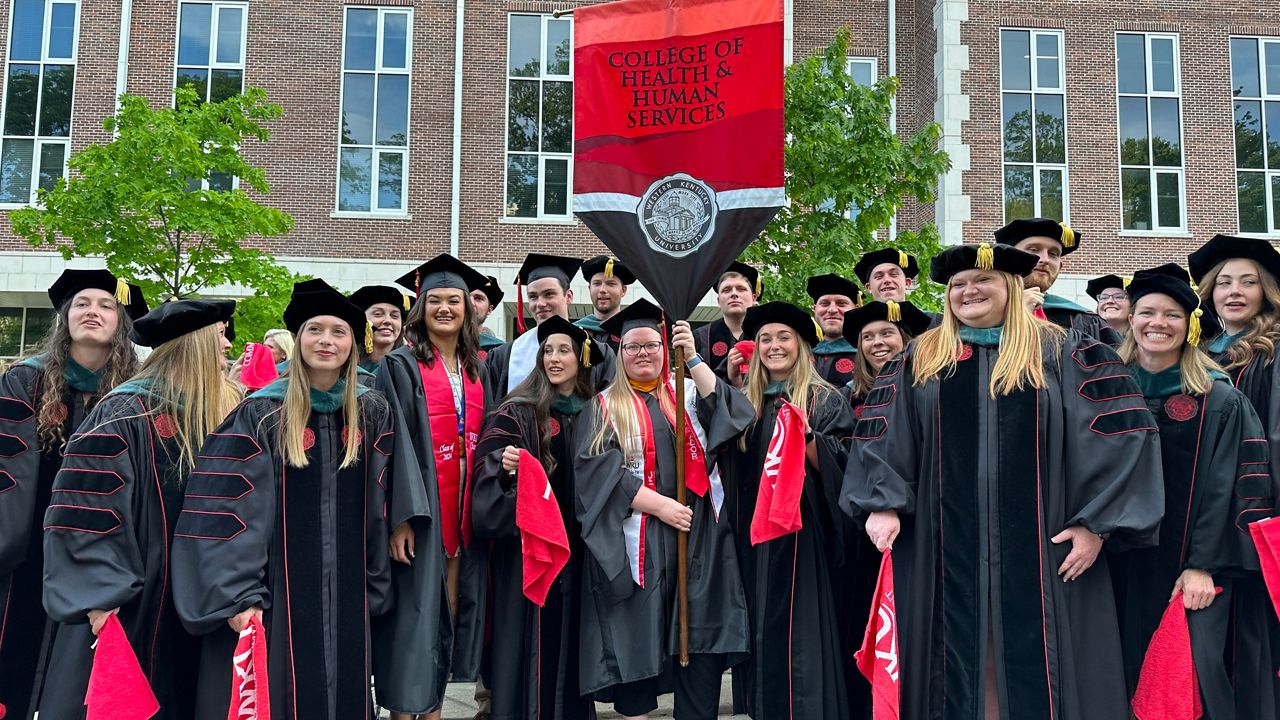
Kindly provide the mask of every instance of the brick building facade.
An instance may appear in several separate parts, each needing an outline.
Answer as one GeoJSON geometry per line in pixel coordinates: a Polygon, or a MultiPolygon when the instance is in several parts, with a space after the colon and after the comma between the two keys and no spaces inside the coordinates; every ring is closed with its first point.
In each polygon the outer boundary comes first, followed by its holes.
{"type": "MultiPolygon", "coordinates": [[[[389,280],[414,262],[449,249],[508,283],[521,256],[533,249],[592,255],[603,248],[570,213],[571,16],[551,17],[580,3],[537,0],[387,0],[318,2],[305,0],[0,0],[5,65],[0,175],[0,210],[18,206],[61,171],[68,153],[109,138],[101,124],[122,91],[168,103],[178,82],[215,98],[246,85],[262,86],[285,111],[268,144],[248,148],[273,188],[266,201],[295,217],[296,229],[265,246],[288,264],[348,288],[389,280]]],[[[1062,290],[1078,297],[1085,276],[1177,259],[1217,232],[1249,232],[1280,240],[1280,12],[1267,0],[1234,0],[1222,3],[1071,0],[885,0],[844,2],[786,0],[787,55],[798,59],[826,45],[840,25],[851,28],[854,73],[869,79],[895,73],[901,81],[894,122],[904,135],[936,119],[953,164],[932,205],[909,205],[896,220],[901,229],[936,220],[945,242],[981,239],[1015,214],[1058,211],[1085,235],[1084,249],[1070,257],[1062,290]]],[[[0,328],[20,326],[34,337],[47,319],[43,290],[63,265],[53,254],[31,252],[0,216],[0,328]]],[[[576,313],[588,312],[584,285],[580,284],[576,313]]],[[[698,318],[713,314],[709,298],[698,318]]]]}

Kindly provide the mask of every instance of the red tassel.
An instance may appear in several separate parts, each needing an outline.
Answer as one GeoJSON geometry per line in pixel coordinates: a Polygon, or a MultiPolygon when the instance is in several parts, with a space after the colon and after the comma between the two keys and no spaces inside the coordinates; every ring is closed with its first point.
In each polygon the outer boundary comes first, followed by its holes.
{"type": "Polygon", "coordinates": [[[526,330],[526,326],[524,320],[523,297],[522,280],[517,276],[517,289],[516,304],[517,324],[518,334],[523,334],[526,330]]]}

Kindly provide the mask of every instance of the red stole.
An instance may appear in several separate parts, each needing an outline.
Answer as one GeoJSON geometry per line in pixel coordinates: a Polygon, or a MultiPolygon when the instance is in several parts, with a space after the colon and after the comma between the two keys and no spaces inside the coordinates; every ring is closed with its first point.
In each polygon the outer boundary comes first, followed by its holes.
{"type": "Polygon", "coordinates": [[[441,513],[440,523],[444,549],[447,557],[454,557],[469,543],[471,536],[470,512],[472,464],[484,416],[484,393],[482,384],[477,380],[471,380],[461,367],[465,405],[463,422],[458,419],[448,373],[437,350],[436,360],[431,367],[418,363],[426,401],[432,447],[435,463],[441,513]],[[467,462],[466,487],[462,471],[462,462],[467,462]],[[465,445],[460,454],[459,441],[465,437],[465,445]]]}

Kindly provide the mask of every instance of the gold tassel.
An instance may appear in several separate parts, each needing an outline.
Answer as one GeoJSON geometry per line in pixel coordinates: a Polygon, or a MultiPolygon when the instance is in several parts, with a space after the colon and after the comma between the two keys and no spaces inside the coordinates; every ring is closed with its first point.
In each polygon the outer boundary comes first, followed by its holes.
{"type": "Polygon", "coordinates": [[[887,312],[886,321],[893,323],[900,322],[902,318],[900,306],[897,302],[888,299],[885,303],[887,307],[887,312]]]}
{"type": "Polygon", "coordinates": [[[1062,243],[1065,248],[1073,248],[1076,243],[1076,237],[1073,229],[1064,223],[1060,223],[1062,230],[1062,243]]]}
{"type": "Polygon", "coordinates": [[[1133,278],[1129,276],[1122,276],[1122,289],[1127,290],[1133,278]]]}
{"type": "Polygon", "coordinates": [[[1200,341],[1202,329],[1200,319],[1203,314],[1203,310],[1198,306],[1191,314],[1188,325],[1187,343],[1193,347],[1198,345],[1200,341]]]}
{"type": "Polygon", "coordinates": [[[606,262],[604,268],[604,274],[605,278],[610,278],[614,277],[613,271],[614,265],[614,257],[609,257],[606,262]]]}
{"type": "Polygon", "coordinates": [[[898,250],[898,262],[899,266],[903,269],[907,269],[909,264],[909,260],[908,255],[904,251],[898,250]]]}
{"type": "MultiPolygon", "coordinates": [[[[589,336],[583,341],[582,348],[582,359],[581,364],[583,368],[591,368],[590,354],[591,340],[589,336]]],[[[608,263],[606,266],[606,273],[610,270],[608,263]]]]}
{"type": "Polygon", "coordinates": [[[401,293],[402,297],[402,303],[404,311],[407,312],[410,310],[411,306],[410,299],[408,295],[404,293],[401,293]]]}
{"type": "Polygon", "coordinates": [[[131,292],[128,282],[123,279],[117,279],[114,296],[118,304],[122,306],[128,306],[131,301],[131,292]]]}
{"type": "Polygon", "coordinates": [[[762,295],[762,282],[758,275],[755,285],[755,295],[757,299],[762,295]]]}
{"type": "Polygon", "coordinates": [[[366,320],[365,331],[364,347],[366,354],[370,354],[374,351],[373,338],[373,329],[372,324],[366,320]]]}
{"type": "Polygon", "coordinates": [[[978,246],[976,262],[976,268],[983,269],[989,270],[994,269],[994,251],[989,243],[984,242],[978,246]]]}
{"type": "Polygon", "coordinates": [[[817,334],[818,338],[820,342],[825,336],[825,333],[816,318],[812,318],[812,321],[817,334]]]}
{"type": "Polygon", "coordinates": [[[1198,293],[1199,289],[1197,284],[1189,269],[1190,268],[1183,267],[1184,271],[1187,272],[1188,280],[1190,286],[1194,292],[1198,293]]]}

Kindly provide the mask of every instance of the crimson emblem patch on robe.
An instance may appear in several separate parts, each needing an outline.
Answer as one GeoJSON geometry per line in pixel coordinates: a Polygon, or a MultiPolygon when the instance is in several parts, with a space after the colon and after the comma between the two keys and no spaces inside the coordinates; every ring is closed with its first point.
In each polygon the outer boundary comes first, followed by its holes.
{"type": "Polygon", "coordinates": [[[853,409],[856,419],[860,419],[863,417],[864,409],[864,405],[860,405],[853,409]]]}
{"type": "MultiPolygon", "coordinates": [[[[358,428],[356,431],[356,442],[357,446],[361,445],[363,439],[361,431],[358,428]]],[[[347,442],[348,430],[344,427],[341,433],[341,438],[344,445],[345,446],[347,442]]]]}
{"type": "Polygon", "coordinates": [[[1172,419],[1180,422],[1189,420],[1195,417],[1198,411],[1198,402],[1190,396],[1185,394],[1179,394],[1168,398],[1164,404],[1165,413],[1172,419]]]}
{"type": "Polygon", "coordinates": [[[309,427],[304,429],[303,434],[303,450],[309,450],[315,445],[315,432],[309,427]]]}
{"type": "Polygon", "coordinates": [[[960,352],[957,357],[958,362],[967,360],[971,358],[973,354],[972,347],[968,344],[962,344],[960,352]]]}
{"type": "Polygon", "coordinates": [[[853,359],[845,358],[841,358],[836,361],[835,368],[839,373],[849,373],[853,371],[854,365],[853,359]]]}
{"type": "Polygon", "coordinates": [[[172,415],[165,413],[155,417],[154,424],[156,432],[159,436],[166,439],[173,438],[177,433],[176,421],[172,415]]]}
{"type": "Polygon", "coordinates": [[[478,358],[483,361],[487,359],[488,354],[487,350],[480,350],[477,354],[478,358]]]}
{"type": "Polygon", "coordinates": [[[560,433],[561,427],[559,422],[554,418],[550,418],[549,423],[550,435],[554,437],[560,433]]]}
{"type": "Polygon", "coordinates": [[[728,346],[724,341],[719,341],[713,344],[712,351],[713,355],[720,356],[727,354],[728,346]]]}

